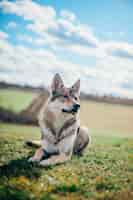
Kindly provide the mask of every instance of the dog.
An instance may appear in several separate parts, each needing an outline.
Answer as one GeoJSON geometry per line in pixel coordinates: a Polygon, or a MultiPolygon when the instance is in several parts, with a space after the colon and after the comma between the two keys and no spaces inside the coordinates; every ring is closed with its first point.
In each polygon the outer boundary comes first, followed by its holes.
{"type": "Polygon", "coordinates": [[[41,131],[41,142],[32,141],[29,143],[37,146],[41,145],[36,151],[33,157],[29,158],[29,162],[37,162],[41,166],[46,166],[53,165],[66,162],[70,160],[73,154],[80,155],[86,147],[90,142],[90,137],[88,132],[88,128],[80,126],[79,114],[80,108],[80,98],[79,100],[80,92],[80,80],[77,80],[73,86],[69,88],[65,87],[62,79],[59,74],[55,74],[52,82],[51,89],[51,93],[46,103],[42,108],[38,118],[39,123],[41,131]]]}

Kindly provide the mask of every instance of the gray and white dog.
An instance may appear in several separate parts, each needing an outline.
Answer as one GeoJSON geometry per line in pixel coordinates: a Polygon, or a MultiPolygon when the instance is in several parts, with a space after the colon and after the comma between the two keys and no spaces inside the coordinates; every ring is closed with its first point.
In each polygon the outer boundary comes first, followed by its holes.
{"type": "Polygon", "coordinates": [[[47,166],[65,162],[71,159],[72,154],[81,154],[90,141],[90,138],[87,127],[80,127],[79,113],[80,107],[80,102],[79,98],[80,94],[80,80],[77,81],[73,86],[69,88],[65,87],[63,82],[59,74],[56,74],[53,79],[51,87],[51,94],[47,102],[42,108],[39,117],[39,123],[41,130],[41,138],[40,142],[32,141],[30,142],[34,145],[41,145],[36,151],[34,156],[29,159],[30,162],[38,162],[42,166],[47,166]]]}

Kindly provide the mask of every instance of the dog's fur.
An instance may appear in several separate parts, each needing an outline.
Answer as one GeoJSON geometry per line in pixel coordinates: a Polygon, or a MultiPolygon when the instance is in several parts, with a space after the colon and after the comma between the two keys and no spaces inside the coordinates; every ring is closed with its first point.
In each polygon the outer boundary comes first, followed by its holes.
{"type": "MultiPolygon", "coordinates": [[[[51,94],[47,102],[42,109],[39,118],[39,124],[41,129],[41,147],[36,151],[34,156],[29,159],[30,162],[38,161],[41,166],[46,166],[65,162],[71,159],[72,154],[81,154],[86,146],[90,142],[90,138],[88,133],[88,129],[84,127],[80,127],[79,114],[79,110],[80,104],[79,100],[80,90],[80,79],[70,88],[66,88],[59,74],[56,74],[53,79],[51,87],[51,94]]],[[[39,146],[40,144],[38,141],[32,141],[27,143],[29,144],[39,146]]]]}

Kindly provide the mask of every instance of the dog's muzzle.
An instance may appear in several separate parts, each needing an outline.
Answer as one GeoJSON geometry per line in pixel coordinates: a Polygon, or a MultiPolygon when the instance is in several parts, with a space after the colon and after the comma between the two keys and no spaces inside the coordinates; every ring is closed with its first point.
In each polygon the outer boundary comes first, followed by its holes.
{"type": "Polygon", "coordinates": [[[74,114],[77,113],[80,107],[80,104],[74,104],[71,110],[63,109],[62,108],[62,112],[70,113],[74,114]]]}

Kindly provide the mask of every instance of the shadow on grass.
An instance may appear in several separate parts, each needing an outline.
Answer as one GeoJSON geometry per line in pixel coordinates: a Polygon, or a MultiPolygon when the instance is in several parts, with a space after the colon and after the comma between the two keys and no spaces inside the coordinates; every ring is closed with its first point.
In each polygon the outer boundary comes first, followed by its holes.
{"type": "Polygon", "coordinates": [[[32,196],[30,195],[32,194],[27,191],[20,189],[14,188],[10,186],[0,186],[0,199],[3,200],[34,200],[36,199],[32,196]]]}
{"type": "MultiPolygon", "coordinates": [[[[40,200],[49,200],[62,199],[63,196],[69,195],[73,193],[77,193],[76,194],[78,193],[78,195],[82,195],[82,190],[78,186],[74,184],[67,185],[61,184],[63,185],[60,185],[54,188],[53,189],[50,193],[48,192],[49,193],[45,192],[47,193],[42,193],[40,200]],[[53,198],[56,196],[54,195],[59,195],[58,198],[53,198]]],[[[65,198],[68,199],[74,199],[70,197],[71,198],[65,198]]]]}
{"type": "Polygon", "coordinates": [[[69,193],[79,192],[80,190],[80,189],[77,185],[73,184],[69,185],[61,185],[56,187],[53,191],[56,193],[60,193],[64,194],[68,192],[69,193]]]}
{"type": "Polygon", "coordinates": [[[1,178],[4,177],[9,177],[7,178],[14,177],[23,176],[27,177],[31,179],[35,178],[39,178],[41,174],[41,170],[37,165],[37,164],[28,163],[28,158],[24,158],[26,157],[20,159],[14,160],[12,160],[7,164],[0,167],[0,174],[1,178]]]}

